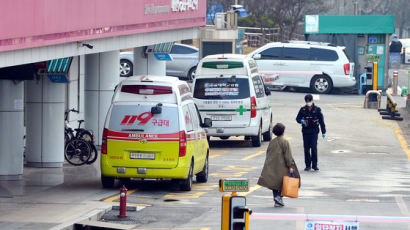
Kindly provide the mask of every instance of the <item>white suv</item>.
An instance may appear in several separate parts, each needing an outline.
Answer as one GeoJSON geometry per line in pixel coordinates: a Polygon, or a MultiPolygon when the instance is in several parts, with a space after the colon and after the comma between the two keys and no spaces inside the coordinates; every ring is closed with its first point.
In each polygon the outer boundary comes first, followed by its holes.
{"type": "Polygon", "coordinates": [[[193,84],[193,94],[194,100],[198,106],[202,118],[212,119],[212,127],[205,129],[208,137],[215,136],[226,139],[232,136],[245,136],[245,139],[252,139],[252,143],[255,147],[261,145],[262,137],[264,141],[270,141],[272,137],[272,111],[267,96],[270,95],[270,91],[266,90],[262,79],[259,75],[255,60],[244,55],[232,54],[221,54],[219,55],[211,55],[204,58],[199,62],[193,84]]]}
{"type": "Polygon", "coordinates": [[[276,80],[269,84],[273,87],[284,87],[289,86],[310,88],[315,93],[329,93],[333,87],[350,87],[355,85],[356,81],[353,75],[354,63],[350,63],[344,51],[345,47],[337,47],[325,43],[309,42],[291,42],[275,43],[267,44],[252,52],[247,56],[254,58],[258,66],[261,76],[275,76],[276,80]]]}

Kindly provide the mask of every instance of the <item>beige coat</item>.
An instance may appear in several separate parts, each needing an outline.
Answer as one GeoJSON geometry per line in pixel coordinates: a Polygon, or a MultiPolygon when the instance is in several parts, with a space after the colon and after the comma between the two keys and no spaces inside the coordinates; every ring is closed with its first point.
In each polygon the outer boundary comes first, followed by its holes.
{"type": "Polygon", "coordinates": [[[269,144],[268,148],[266,152],[266,157],[264,165],[260,176],[257,184],[270,189],[281,190],[282,186],[283,176],[289,175],[289,169],[291,166],[294,170],[294,174],[296,178],[301,178],[294,160],[292,156],[291,149],[289,143],[282,135],[273,139],[269,144]]]}

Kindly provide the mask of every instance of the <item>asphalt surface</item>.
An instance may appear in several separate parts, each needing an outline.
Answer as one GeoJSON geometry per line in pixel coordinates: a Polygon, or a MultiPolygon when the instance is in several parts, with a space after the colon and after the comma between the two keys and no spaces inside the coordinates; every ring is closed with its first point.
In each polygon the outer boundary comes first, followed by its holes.
{"type": "MultiPolygon", "coordinates": [[[[404,135],[399,135],[400,127],[397,121],[383,120],[376,110],[363,109],[364,96],[354,95],[322,95],[316,102],[323,110],[328,131],[326,139],[319,138],[319,171],[304,172],[303,148],[300,127],[295,121],[299,106],[303,105],[304,92],[273,92],[270,98],[274,114],[274,122],[284,123],[287,127],[285,135],[290,141],[294,157],[301,171],[302,185],[299,199],[285,199],[286,206],[282,208],[273,208],[272,191],[255,185],[264,161],[264,154],[268,144],[264,142],[260,148],[251,147],[250,143],[243,142],[242,138],[231,138],[227,141],[216,138],[211,138],[210,179],[206,184],[195,184],[192,192],[179,192],[178,187],[170,182],[132,182],[127,185],[130,189],[128,202],[146,206],[138,212],[129,212],[129,219],[123,221],[115,217],[119,212],[112,211],[103,216],[104,221],[130,224],[137,229],[220,229],[221,198],[223,194],[217,191],[217,183],[220,178],[233,177],[243,177],[251,179],[251,192],[244,194],[247,198],[247,204],[253,211],[250,221],[250,229],[304,229],[305,219],[315,218],[319,215],[326,215],[325,219],[336,220],[342,215],[359,220],[360,229],[408,229],[410,219],[398,220],[393,218],[408,217],[410,168],[408,154],[402,147],[404,135]],[[311,215],[303,220],[299,215],[311,215]]],[[[405,98],[395,97],[399,104],[404,106],[405,98]]]]}
{"type": "MultiPolygon", "coordinates": [[[[146,182],[134,181],[125,183],[128,189],[128,205],[138,207],[136,212],[127,211],[128,219],[118,219],[118,211],[110,211],[112,206],[118,205],[120,182],[114,189],[102,189],[99,179],[99,164],[76,167],[65,164],[62,169],[49,169],[25,168],[22,181],[0,181],[0,229],[69,229],[75,223],[91,219],[98,220],[102,223],[118,223],[133,229],[220,229],[221,215],[221,198],[223,194],[218,191],[218,179],[229,177],[241,177],[250,179],[251,192],[244,194],[247,198],[247,204],[253,211],[250,221],[250,229],[304,229],[306,219],[335,221],[337,223],[349,217],[359,221],[360,229],[409,229],[410,185],[410,152],[406,143],[410,143],[409,126],[410,122],[409,115],[403,111],[407,99],[395,95],[400,111],[405,120],[401,122],[382,119],[376,110],[363,109],[364,96],[340,94],[322,95],[316,100],[316,104],[322,108],[328,130],[326,139],[319,138],[318,144],[320,172],[304,172],[303,148],[300,127],[295,120],[299,107],[304,104],[303,99],[305,92],[291,90],[282,92],[274,91],[270,97],[270,103],[274,112],[274,122],[280,122],[286,125],[285,136],[289,139],[294,157],[301,172],[302,184],[298,199],[284,198],[285,208],[273,208],[272,191],[255,185],[264,161],[267,142],[258,148],[251,147],[251,143],[243,141],[241,137],[224,140],[212,138],[210,144],[210,175],[208,183],[195,183],[192,192],[180,192],[178,186],[169,181],[150,181],[146,182]]],[[[383,96],[382,105],[386,103],[383,96]]]]}

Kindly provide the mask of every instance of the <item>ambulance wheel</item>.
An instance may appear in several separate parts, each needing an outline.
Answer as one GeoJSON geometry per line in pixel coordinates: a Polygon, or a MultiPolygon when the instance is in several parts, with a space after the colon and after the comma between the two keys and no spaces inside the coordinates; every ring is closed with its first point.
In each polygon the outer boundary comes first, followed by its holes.
{"type": "Polygon", "coordinates": [[[101,175],[101,180],[103,188],[113,188],[115,180],[116,179],[112,177],[108,177],[101,175]]]}
{"type": "Polygon", "coordinates": [[[272,118],[269,125],[269,127],[268,131],[263,134],[263,140],[266,141],[270,141],[272,138],[272,128],[273,130],[272,123],[272,118]]]}
{"type": "Polygon", "coordinates": [[[257,136],[253,136],[251,137],[252,139],[252,145],[255,147],[259,147],[261,146],[262,136],[262,129],[260,126],[258,133],[258,135],[257,136]]]}
{"type": "Polygon", "coordinates": [[[208,154],[205,161],[204,167],[202,171],[196,175],[196,181],[202,183],[203,183],[207,182],[208,178],[208,171],[209,167],[208,154]]]}
{"type": "Polygon", "coordinates": [[[189,171],[188,178],[181,181],[180,188],[183,191],[191,191],[193,182],[193,162],[191,162],[191,165],[189,171]]]}

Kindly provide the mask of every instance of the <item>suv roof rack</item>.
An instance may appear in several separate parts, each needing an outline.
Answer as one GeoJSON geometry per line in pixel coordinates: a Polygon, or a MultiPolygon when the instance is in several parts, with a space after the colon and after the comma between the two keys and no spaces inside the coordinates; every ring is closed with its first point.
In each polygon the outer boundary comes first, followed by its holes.
{"type": "Polygon", "coordinates": [[[310,41],[294,40],[289,40],[291,41],[286,41],[283,43],[287,43],[304,44],[314,45],[331,46],[335,47],[337,46],[331,43],[323,42],[310,41]]]}

